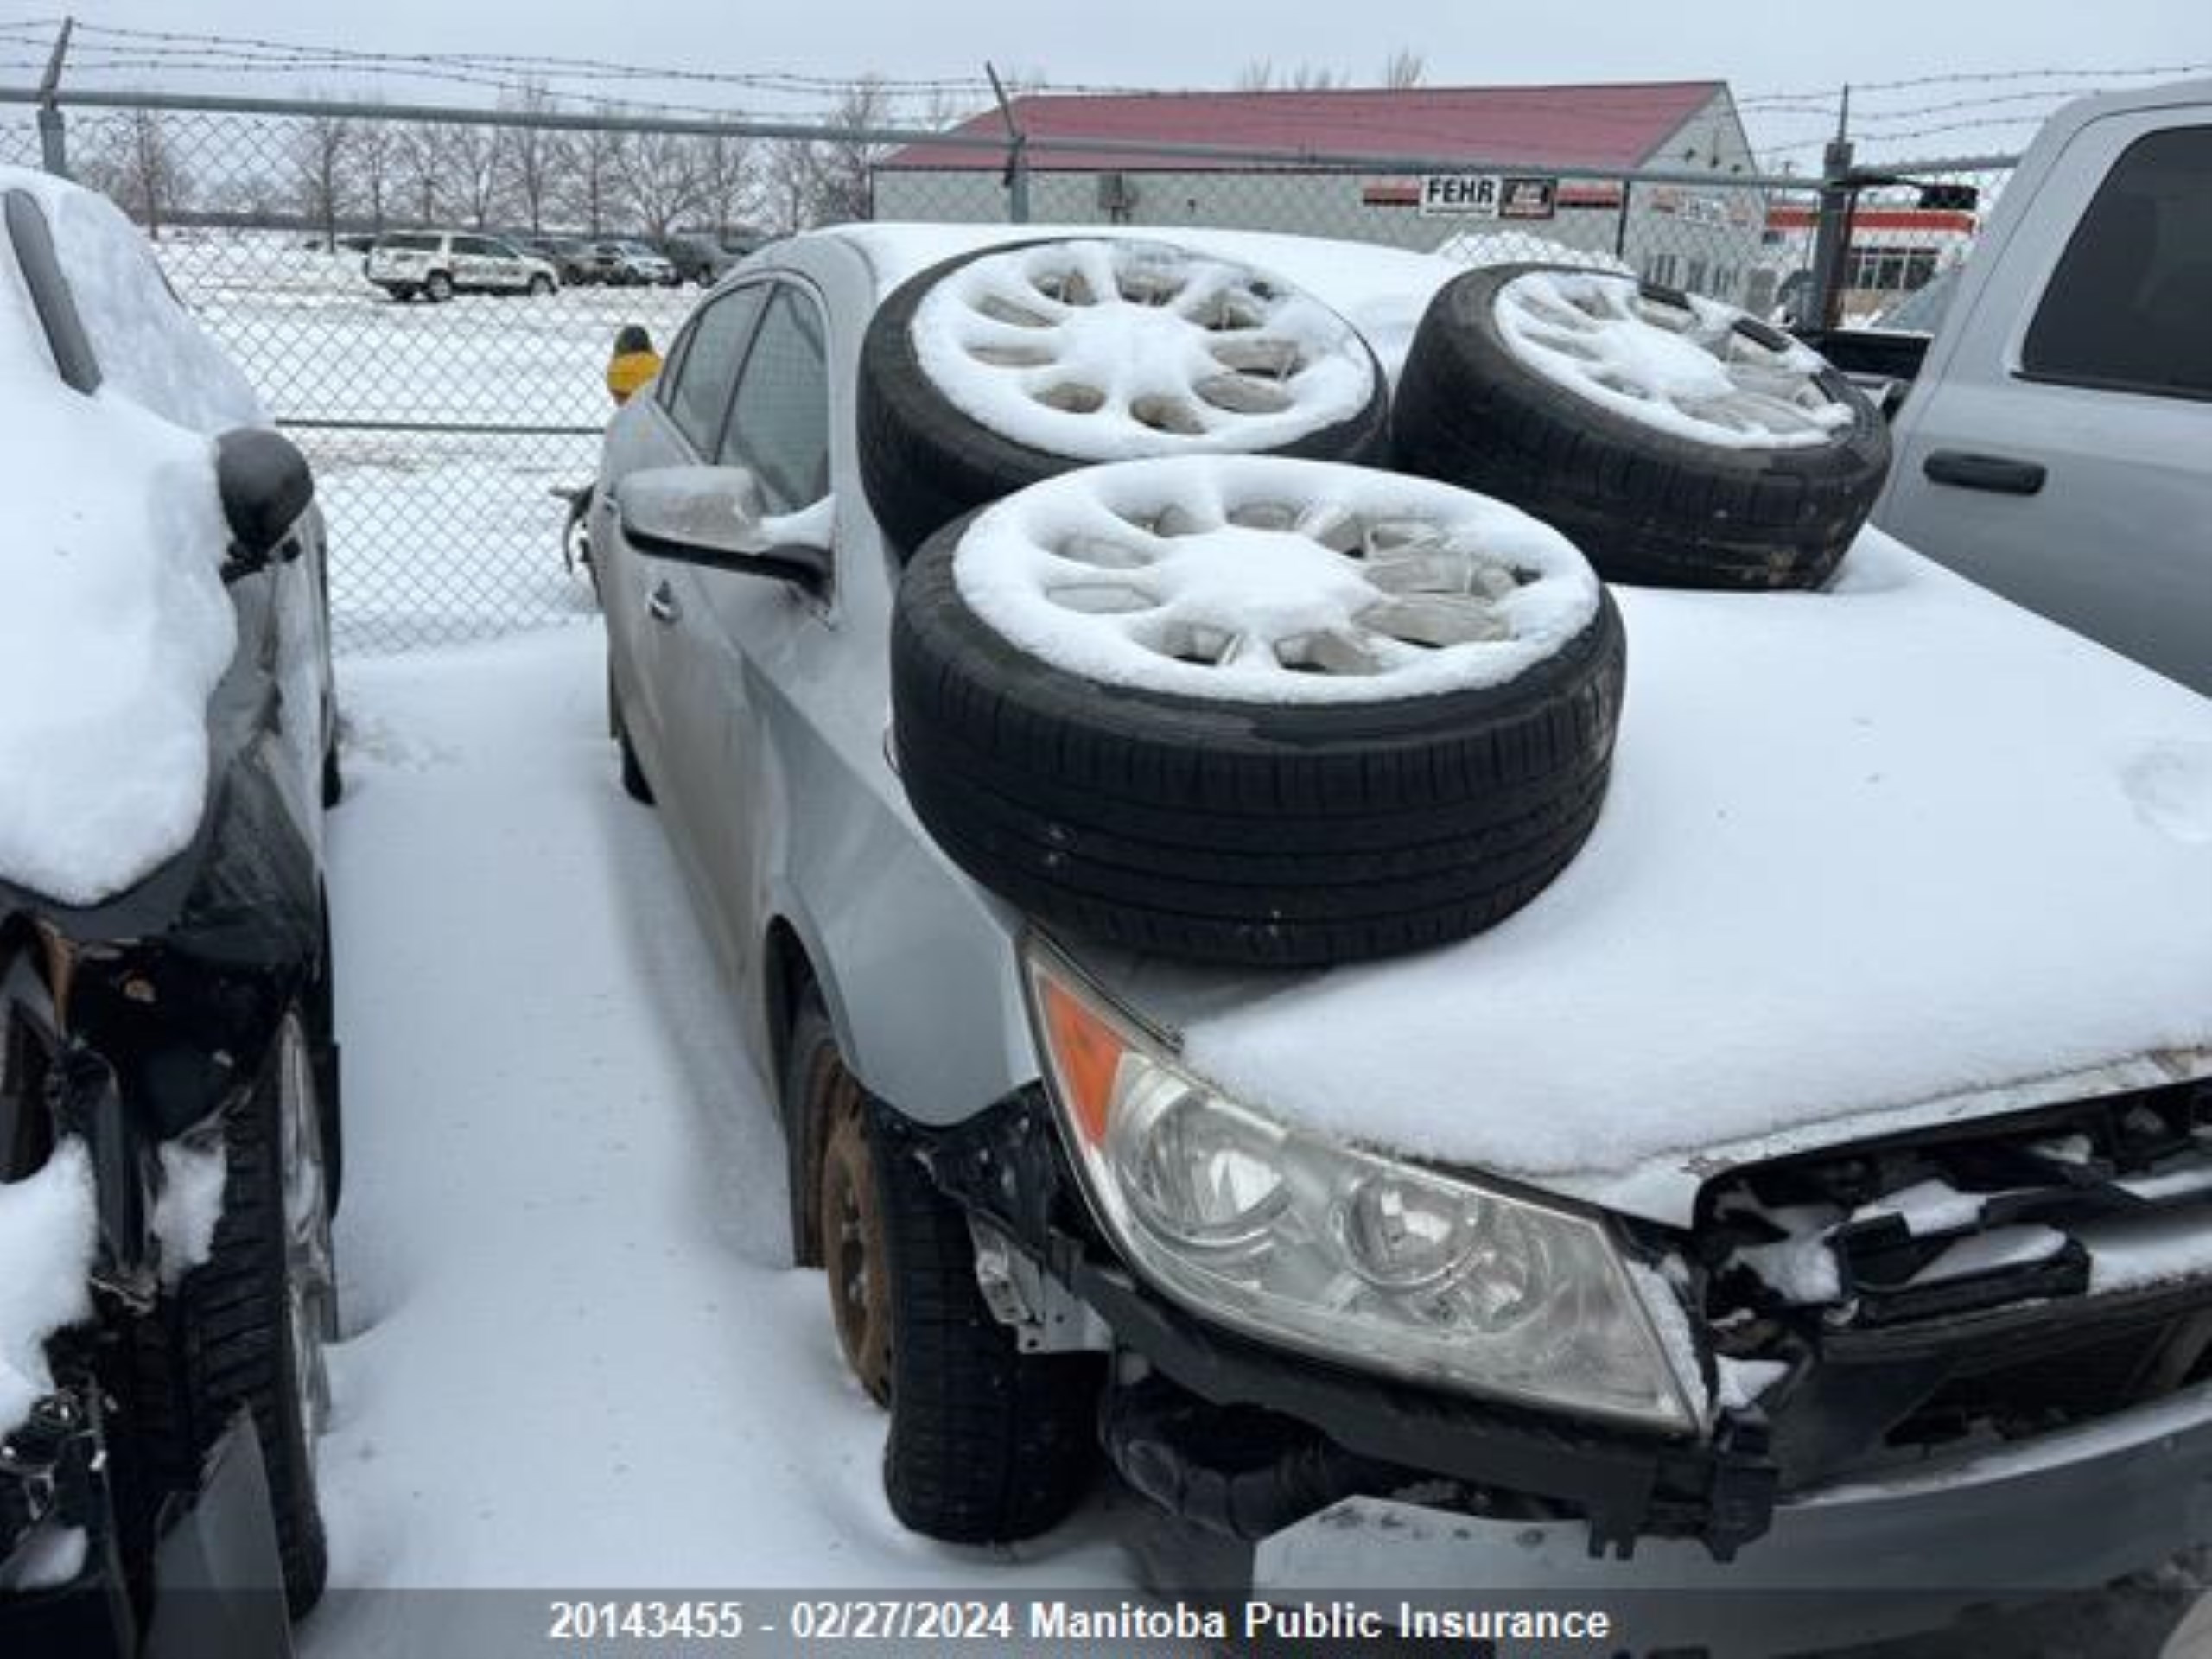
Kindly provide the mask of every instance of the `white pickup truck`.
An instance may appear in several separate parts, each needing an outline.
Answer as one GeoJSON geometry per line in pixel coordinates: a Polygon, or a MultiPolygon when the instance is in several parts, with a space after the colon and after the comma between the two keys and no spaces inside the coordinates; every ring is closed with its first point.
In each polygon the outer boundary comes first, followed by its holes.
{"type": "Polygon", "coordinates": [[[2212,80],[2081,100],[2049,121],[2011,178],[1930,338],[1893,333],[1837,333],[1816,342],[1841,367],[1912,381],[1893,420],[1895,463],[1874,519],[1890,532],[1962,574],[2202,691],[2212,692],[2212,80]]]}

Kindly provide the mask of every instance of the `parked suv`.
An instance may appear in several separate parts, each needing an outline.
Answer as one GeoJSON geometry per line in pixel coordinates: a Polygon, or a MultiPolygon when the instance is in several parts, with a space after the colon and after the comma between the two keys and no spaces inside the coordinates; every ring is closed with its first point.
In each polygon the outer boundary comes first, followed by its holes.
{"type": "Polygon", "coordinates": [[[459,232],[405,232],[385,234],[372,247],[364,265],[367,277],[402,302],[420,295],[435,302],[467,292],[547,295],[556,291],[561,281],[552,263],[526,255],[505,240],[485,234],[459,232]]]}
{"type": "MultiPolygon", "coordinates": [[[[988,232],[866,225],[802,235],[760,257],[694,311],[657,386],[609,425],[593,524],[623,785],[658,808],[783,1123],[796,1256],[823,1266],[846,1360],[890,1414],[886,1491],[908,1526],[969,1542],[1032,1534],[1069,1512],[1100,1449],[1133,1487],[1234,1555],[1262,1597],[1385,1586],[1808,1590],[1757,1652],[1937,1621],[1964,1602],[2102,1583],[2206,1536],[2212,1463],[2212,707],[1941,571],[1863,523],[1887,457],[1879,416],[1833,369],[1761,321],[1628,276],[1519,266],[1486,272],[1372,247],[1176,230],[1177,245],[1086,238],[994,249],[988,232]],[[1376,470],[1383,370],[1346,317],[1405,356],[1392,435],[1421,480],[1376,470]],[[1524,510],[1439,480],[1480,473],[1524,510]]],[[[1713,1602],[1645,1605],[1637,1648],[1713,1643],[1713,1602]]]]}
{"type": "Polygon", "coordinates": [[[752,233],[736,233],[721,240],[704,234],[676,234],[663,240],[659,247],[676,270],[677,280],[707,287],[720,280],[734,265],[764,243],[766,238],[752,233]]]}
{"type": "Polygon", "coordinates": [[[340,1117],[321,815],[340,796],[327,621],[326,541],[308,470],[234,366],[178,303],[138,232],[104,199],[41,174],[0,168],[0,279],[28,302],[0,308],[0,390],[12,416],[0,461],[31,556],[0,565],[0,1652],[124,1658],[143,1652],[288,1652],[281,1613],[311,1606],[325,1582],[315,1445],[328,1405],[321,1351],[336,1326],[330,1222],[339,1188],[340,1117]]]}
{"type": "Polygon", "coordinates": [[[614,286],[648,285],[673,285],[678,280],[676,265],[643,242],[612,238],[591,244],[592,269],[595,280],[614,286]]]}
{"type": "Polygon", "coordinates": [[[569,287],[590,281],[590,246],[581,238],[556,236],[535,236],[516,240],[516,245],[526,256],[542,260],[553,266],[562,285],[569,287]]]}

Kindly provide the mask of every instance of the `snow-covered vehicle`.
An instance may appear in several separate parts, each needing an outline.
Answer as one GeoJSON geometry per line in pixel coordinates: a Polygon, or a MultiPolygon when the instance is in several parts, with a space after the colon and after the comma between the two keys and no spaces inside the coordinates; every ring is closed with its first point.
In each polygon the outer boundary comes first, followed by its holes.
{"type": "Polygon", "coordinates": [[[432,302],[444,302],[461,293],[550,295],[561,285],[559,273],[551,260],[525,253],[503,238],[479,232],[425,231],[390,232],[379,237],[364,260],[365,276],[397,301],[409,301],[419,295],[432,302]]]}
{"type": "Polygon", "coordinates": [[[10,417],[0,458],[20,523],[0,583],[0,1652],[83,1655],[186,1652],[217,1623],[233,1653],[285,1652],[285,1613],[313,1604],[325,1577],[314,1445],[326,1400],[321,1350],[334,1319],[329,1224],[339,1177],[337,1067],[322,876],[322,810],[338,797],[322,529],[304,458],[273,429],[251,387],[175,298],[141,237],[108,201],[58,179],[0,169],[0,382],[10,417]]]}
{"type": "Polygon", "coordinates": [[[969,1541],[1037,1532],[1077,1503],[1099,1449],[1142,1494],[1235,1550],[1256,1592],[1789,1587],[1797,1641],[1938,1620],[1961,1603],[2101,1583],[2205,1536],[2212,1431],[2212,708],[1859,528],[1887,459],[1878,416],[1817,357],[1738,313],[1599,271],[1489,270],[1368,246],[1177,229],[1174,247],[1096,237],[995,248],[989,230],[860,226],[798,236],[753,257],[700,305],[657,385],[609,426],[593,525],[623,783],[660,812],[783,1122],[796,1258],[826,1266],[840,1345],[889,1416],[886,1489],[907,1525],[969,1541]]]}

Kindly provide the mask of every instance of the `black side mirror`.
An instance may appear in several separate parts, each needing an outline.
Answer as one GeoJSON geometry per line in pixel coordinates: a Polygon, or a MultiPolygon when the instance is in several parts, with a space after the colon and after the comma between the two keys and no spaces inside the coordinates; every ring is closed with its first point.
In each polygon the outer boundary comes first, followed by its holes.
{"type": "Polygon", "coordinates": [[[217,438],[217,480],[222,509],[232,538],[232,561],[241,575],[264,568],[308,507],[314,498],[313,477],[305,457],[292,442],[271,429],[238,427],[217,438]]]}

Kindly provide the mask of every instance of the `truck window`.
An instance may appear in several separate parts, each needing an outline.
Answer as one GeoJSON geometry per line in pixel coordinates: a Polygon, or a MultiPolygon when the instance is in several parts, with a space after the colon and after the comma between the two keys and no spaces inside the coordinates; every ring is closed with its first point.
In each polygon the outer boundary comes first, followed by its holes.
{"type": "Polygon", "coordinates": [[[2115,163],[2069,239],[2030,327],[2023,351],[2023,371],[2028,378],[2169,396],[2212,397],[2212,127],[2200,125],[2150,135],[2130,145],[2115,163]]]}

